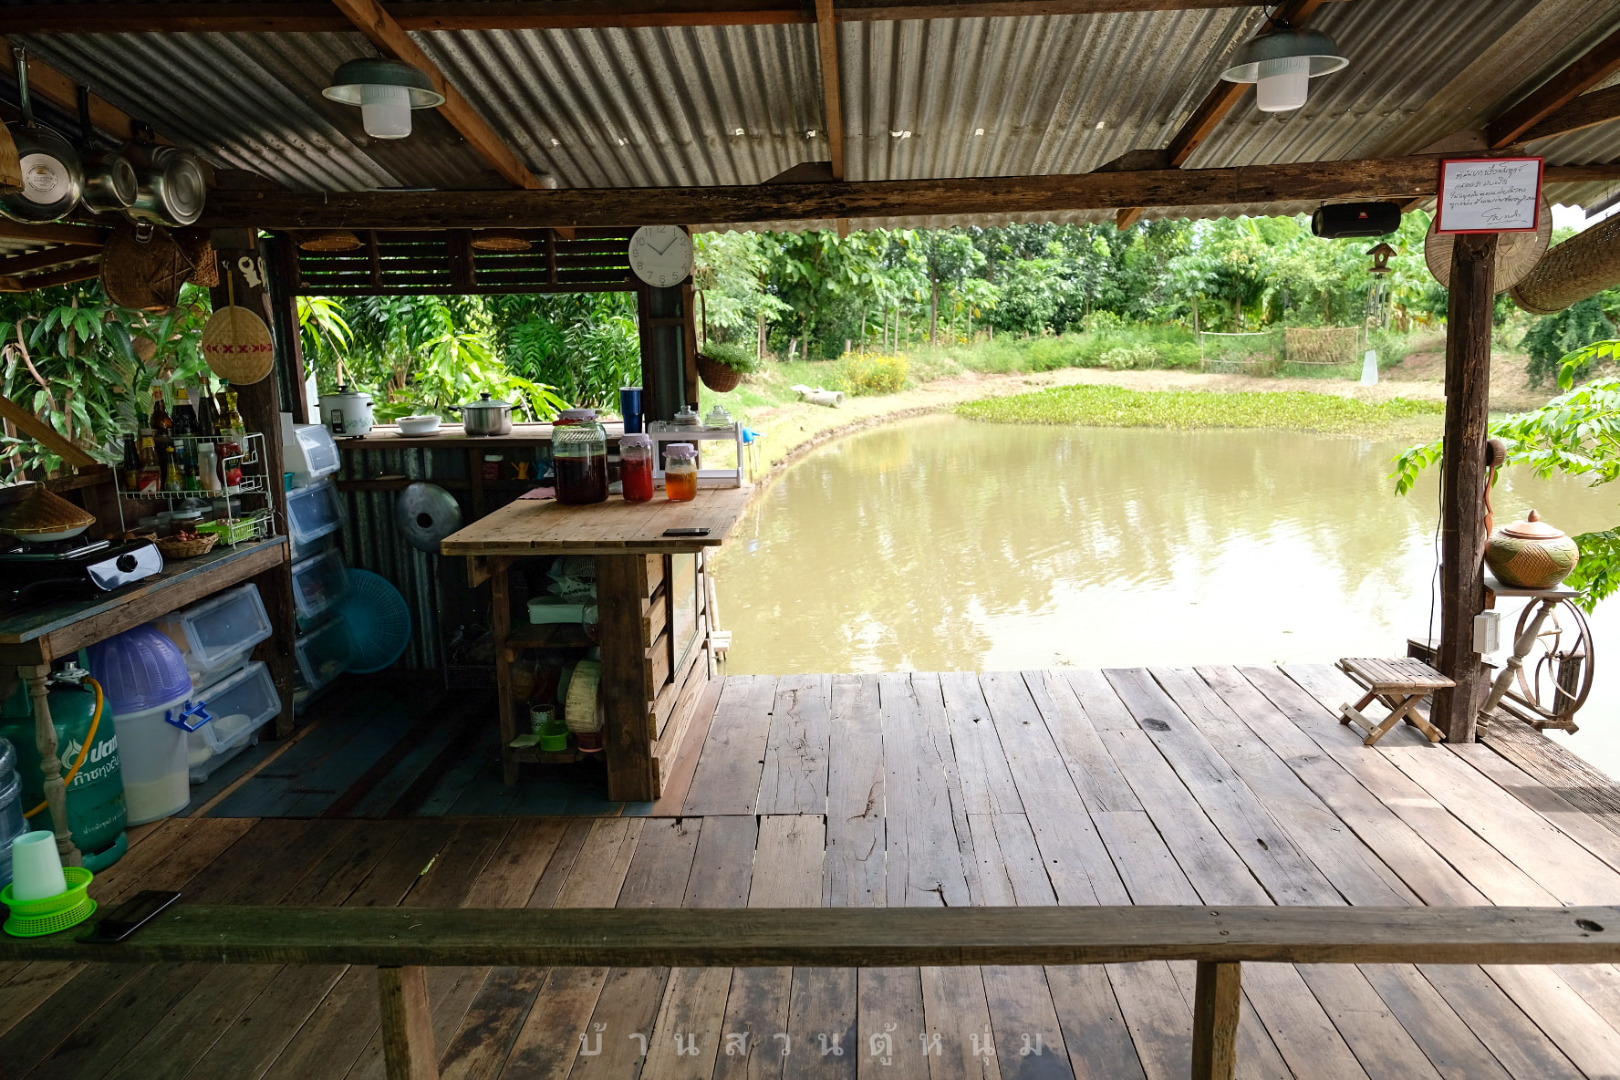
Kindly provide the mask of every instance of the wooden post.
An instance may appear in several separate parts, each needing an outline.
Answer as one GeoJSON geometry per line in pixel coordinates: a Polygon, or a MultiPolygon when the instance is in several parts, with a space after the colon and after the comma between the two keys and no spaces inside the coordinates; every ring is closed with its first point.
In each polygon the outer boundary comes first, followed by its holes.
{"type": "Polygon", "coordinates": [[[1441,608],[1440,644],[1436,666],[1457,685],[1435,692],[1432,721],[1454,743],[1472,742],[1483,685],[1482,659],[1473,649],[1473,618],[1485,608],[1483,561],[1486,540],[1485,499],[1488,471],[1485,465],[1494,284],[1495,234],[1459,235],[1453,248],[1446,356],[1446,411],[1442,465],[1441,608]]]}
{"type": "Polygon", "coordinates": [[[488,560],[490,587],[490,613],[492,637],[496,652],[496,673],[503,784],[509,787],[515,786],[519,779],[518,761],[513,757],[512,742],[517,736],[519,720],[511,686],[511,659],[507,651],[512,622],[511,599],[509,591],[510,571],[513,560],[510,556],[491,556],[488,560]]]}
{"type": "Polygon", "coordinates": [[[425,968],[420,966],[392,967],[378,967],[381,1031],[387,1080],[439,1080],[431,1010],[428,999],[425,968]]]}
{"type": "Polygon", "coordinates": [[[605,724],[604,738],[610,800],[645,801],[659,797],[657,769],[651,756],[656,733],[650,713],[652,698],[659,688],[648,686],[649,644],[642,615],[649,589],[645,555],[597,556],[596,560],[602,663],[600,691],[605,724]]]}
{"type": "Polygon", "coordinates": [[[82,856],[72,838],[67,815],[67,792],[63,774],[63,765],[58,755],[58,740],[48,702],[47,680],[51,669],[49,663],[19,667],[19,674],[27,685],[36,726],[35,732],[36,748],[40,754],[44,793],[61,860],[65,866],[83,866],[82,856]]]}
{"type": "Polygon", "coordinates": [[[1201,962],[1197,962],[1191,1075],[1194,1080],[1231,1080],[1235,1076],[1237,1035],[1241,1008],[1241,964],[1234,962],[1201,962]]]}

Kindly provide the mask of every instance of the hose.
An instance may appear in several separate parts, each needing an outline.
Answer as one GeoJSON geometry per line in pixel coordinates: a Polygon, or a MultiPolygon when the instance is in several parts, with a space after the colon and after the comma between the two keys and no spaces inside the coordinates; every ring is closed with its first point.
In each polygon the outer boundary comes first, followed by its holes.
{"type": "MultiPolygon", "coordinates": [[[[69,771],[63,779],[64,786],[71,783],[87,759],[94,742],[104,708],[105,700],[102,686],[93,678],[87,676],[85,680],[93,687],[96,695],[96,702],[89,731],[77,757],[69,771]]],[[[24,814],[24,818],[33,818],[46,809],[49,800],[45,800],[24,814]]]]}

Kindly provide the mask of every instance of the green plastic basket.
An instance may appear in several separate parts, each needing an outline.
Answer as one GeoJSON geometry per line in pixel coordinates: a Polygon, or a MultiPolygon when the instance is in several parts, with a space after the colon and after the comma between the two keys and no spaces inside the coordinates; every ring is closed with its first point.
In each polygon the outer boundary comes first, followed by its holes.
{"type": "Polygon", "coordinates": [[[32,901],[19,901],[13,898],[12,886],[8,883],[0,893],[0,900],[9,908],[10,916],[3,925],[4,932],[16,937],[37,937],[59,932],[78,925],[95,912],[98,904],[85,893],[95,875],[84,867],[64,867],[63,872],[68,884],[67,891],[54,896],[32,901]]]}

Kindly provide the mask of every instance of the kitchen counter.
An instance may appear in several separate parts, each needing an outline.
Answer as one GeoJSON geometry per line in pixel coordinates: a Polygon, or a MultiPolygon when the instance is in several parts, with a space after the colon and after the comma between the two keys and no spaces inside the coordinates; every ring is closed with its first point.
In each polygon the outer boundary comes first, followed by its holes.
{"type": "MultiPolygon", "coordinates": [[[[541,443],[550,443],[554,425],[547,423],[514,424],[511,433],[501,436],[467,436],[461,424],[444,423],[436,435],[414,437],[401,435],[395,426],[377,426],[367,436],[338,438],[336,442],[341,451],[374,450],[396,450],[426,448],[474,450],[487,449],[493,451],[518,448],[530,448],[541,443]]],[[[610,439],[617,439],[622,433],[622,422],[614,421],[603,424],[610,439]]]]}
{"type": "Polygon", "coordinates": [[[741,517],[753,490],[752,486],[702,489],[694,500],[674,503],[660,493],[649,503],[630,503],[615,495],[604,502],[585,506],[567,506],[551,500],[519,499],[456,532],[442,542],[441,551],[447,555],[657,555],[694,552],[721,545],[741,517]],[[663,534],[670,528],[707,527],[708,534],[701,537],[668,537],[663,534]]]}

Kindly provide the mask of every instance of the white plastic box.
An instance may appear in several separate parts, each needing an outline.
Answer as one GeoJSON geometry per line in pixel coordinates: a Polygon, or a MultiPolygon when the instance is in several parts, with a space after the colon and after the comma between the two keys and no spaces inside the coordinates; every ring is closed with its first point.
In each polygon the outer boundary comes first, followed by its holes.
{"type": "Polygon", "coordinates": [[[300,545],[308,545],[341,529],[342,523],[336,491],[330,481],[324,481],[288,492],[287,498],[289,530],[293,539],[300,545]]]}
{"type": "Polygon", "coordinates": [[[158,627],[181,647],[195,684],[205,684],[241,665],[258,643],[271,637],[273,630],[257,586],[249,583],[225,591],[167,616],[158,622],[158,627]]]}
{"type": "Polygon", "coordinates": [[[292,424],[289,437],[286,424],[283,429],[285,468],[295,474],[295,484],[305,486],[338,472],[342,466],[340,452],[330,431],[322,425],[292,424]]]}
{"type": "Polygon", "coordinates": [[[187,734],[187,752],[190,783],[197,784],[205,782],[213,771],[255,741],[258,731],[281,711],[281,703],[267,664],[253,661],[237,671],[195,691],[192,700],[202,702],[214,720],[195,731],[187,734]]]}
{"type": "Polygon", "coordinates": [[[299,617],[313,621],[332,607],[348,590],[347,572],[340,551],[329,550],[292,565],[291,572],[293,589],[299,617]]]}
{"type": "Polygon", "coordinates": [[[352,647],[347,622],[339,615],[295,639],[295,653],[300,675],[300,690],[311,694],[322,689],[342,672],[352,653],[352,647]]]}

